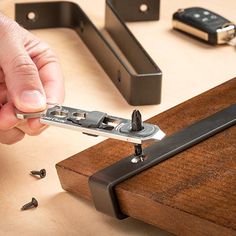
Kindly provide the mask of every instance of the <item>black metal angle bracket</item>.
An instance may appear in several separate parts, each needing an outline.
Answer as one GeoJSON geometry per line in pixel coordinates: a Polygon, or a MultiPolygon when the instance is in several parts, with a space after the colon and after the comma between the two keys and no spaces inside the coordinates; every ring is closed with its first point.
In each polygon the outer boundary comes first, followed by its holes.
{"type": "Polygon", "coordinates": [[[138,174],[143,171],[156,165],[191,147],[224,130],[236,124],[236,104],[235,104],[189,126],[165,138],[158,143],[152,145],[143,150],[143,156],[138,161],[134,155],[125,158],[93,174],[89,179],[89,183],[90,189],[95,206],[97,210],[119,219],[123,219],[127,217],[121,210],[119,204],[116,194],[115,187],[120,183],[138,174]]]}
{"type": "Polygon", "coordinates": [[[125,24],[124,21],[146,21],[159,19],[159,8],[160,0],[106,0],[105,28],[130,63],[130,65],[124,61],[113,48],[108,41],[92,22],[78,4],[71,2],[64,1],[60,2],[50,2],[20,3],[15,5],[15,18],[18,23],[27,29],[36,29],[62,27],[74,29],[100,64],[104,70],[130,105],[142,105],[159,104],[161,100],[161,90],[162,72],[144,49],[125,24]],[[144,9],[140,8],[144,5],[144,9]]]}

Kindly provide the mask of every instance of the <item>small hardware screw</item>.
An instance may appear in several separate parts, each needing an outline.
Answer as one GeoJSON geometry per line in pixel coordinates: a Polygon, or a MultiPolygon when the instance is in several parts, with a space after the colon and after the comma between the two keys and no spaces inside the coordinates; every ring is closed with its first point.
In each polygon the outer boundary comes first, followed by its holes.
{"type": "Polygon", "coordinates": [[[37,175],[41,177],[39,178],[44,178],[46,175],[46,170],[44,169],[39,170],[41,171],[31,171],[31,174],[35,176],[37,175]]]}
{"type": "MultiPolygon", "coordinates": [[[[139,110],[134,110],[132,114],[131,123],[131,131],[136,132],[138,132],[142,130],[143,128],[142,122],[142,118],[141,114],[139,110]]],[[[139,161],[143,161],[143,158],[142,153],[143,155],[142,145],[140,144],[134,144],[135,156],[131,161],[133,163],[138,163],[139,161]]]]}
{"type": "Polygon", "coordinates": [[[22,206],[21,210],[27,210],[32,208],[36,208],[38,205],[38,201],[34,198],[32,198],[31,202],[28,203],[22,206]]]}
{"type": "Polygon", "coordinates": [[[135,154],[135,156],[139,156],[143,154],[142,145],[140,144],[134,144],[135,154]]]}

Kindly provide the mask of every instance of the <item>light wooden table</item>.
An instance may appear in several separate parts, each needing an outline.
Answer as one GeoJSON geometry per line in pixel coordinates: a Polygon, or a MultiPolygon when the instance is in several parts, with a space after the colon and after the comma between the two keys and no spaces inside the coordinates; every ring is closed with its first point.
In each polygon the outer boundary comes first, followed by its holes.
{"type": "MultiPolygon", "coordinates": [[[[72,131],[52,127],[37,137],[27,137],[19,143],[11,146],[0,145],[0,235],[85,235],[130,235],[170,235],[154,227],[133,219],[118,221],[95,211],[91,203],[78,199],[62,190],[54,167],[56,163],[101,141],[104,138],[94,138],[72,131]],[[20,211],[21,206],[30,200],[33,195],[39,202],[39,208],[23,212],[20,211]],[[47,172],[47,178],[38,181],[29,175],[30,170],[45,168],[47,172]]],[[[236,22],[235,8],[236,4],[235,0],[228,0],[224,1],[218,0],[207,1],[203,0],[178,0],[173,1],[161,1],[161,18],[159,22],[139,23],[130,23],[129,27],[163,71],[163,89],[161,105],[138,107],[146,119],[180,103],[229,79],[235,77],[236,73],[235,61],[236,55],[236,50],[229,46],[211,47],[172,30],[171,29],[171,17],[173,12],[180,8],[195,6],[202,6],[217,12],[236,22]]],[[[50,44],[60,57],[66,80],[66,97],[65,104],[88,110],[101,110],[117,116],[129,117],[134,107],[128,105],[107,76],[75,33],[67,29],[46,29],[32,32],[50,44]]],[[[79,4],[99,27],[103,26],[105,0],[77,0],[79,4]]],[[[13,18],[14,1],[0,0],[0,10],[13,18]]]]}

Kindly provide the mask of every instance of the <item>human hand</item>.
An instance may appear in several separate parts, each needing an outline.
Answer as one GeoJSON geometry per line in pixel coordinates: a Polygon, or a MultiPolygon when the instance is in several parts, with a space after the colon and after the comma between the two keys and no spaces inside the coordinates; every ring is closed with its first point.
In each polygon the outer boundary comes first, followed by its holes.
{"type": "Polygon", "coordinates": [[[14,108],[24,112],[34,112],[44,110],[47,102],[54,103],[62,103],[64,99],[64,89],[62,72],[57,58],[48,45],[44,43],[32,34],[18,25],[17,23],[0,13],[0,98],[0,143],[7,144],[12,144],[22,139],[26,134],[31,135],[38,135],[47,127],[39,123],[39,119],[30,119],[26,121],[21,121],[16,118],[14,108]]]}

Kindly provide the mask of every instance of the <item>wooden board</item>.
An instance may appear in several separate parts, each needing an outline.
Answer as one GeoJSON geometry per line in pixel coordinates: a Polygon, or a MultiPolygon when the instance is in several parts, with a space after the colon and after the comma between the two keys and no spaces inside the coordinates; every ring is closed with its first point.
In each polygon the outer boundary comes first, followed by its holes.
{"type": "MultiPolygon", "coordinates": [[[[236,125],[199,144],[152,168],[118,185],[116,188],[117,195],[123,212],[128,215],[159,227],[176,234],[181,235],[236,235],[236,125]]],[[[68,191],[76,195],[87,199],[91,199],[90,192],[88,186],[88,177],[97,171],[133,153],[133,147],[131,144],[109,139],[69,158],[57,164],[57,170],[63,188],[68,191]]],[[[169,135],[232,104],[236,102],[236,78],[225,83],[160,114],[150,119],[149,122],[157,124],[169,135]]]]}

